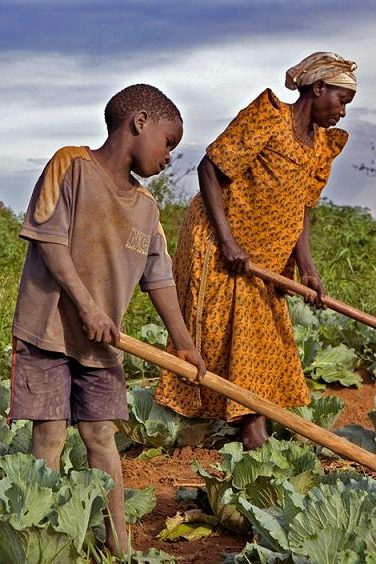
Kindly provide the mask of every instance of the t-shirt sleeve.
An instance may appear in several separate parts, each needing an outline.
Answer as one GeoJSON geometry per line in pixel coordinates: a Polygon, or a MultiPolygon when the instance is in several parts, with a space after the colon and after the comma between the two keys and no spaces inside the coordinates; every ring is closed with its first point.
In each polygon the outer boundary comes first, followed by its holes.
{"type": "Polygon", "coordinates": [[[232,180],[244,173],[258,154],[266,145],[272,134],[280,116],[280,102],[268,88],[245,109],[241,110],[228,126],[206,150],[207,155],[210,159],[228,178],[232,180]]]}
{"type": "Polygon", "coordinates": [[[167,250],[166,238],[162,227],[159,222],[157,228],[151,239],[149,247],[146,265],[140,281],[140,289],[145,292],[150,290],[167,287],[175,286],[172,270],[172,262],[167,250]]]}
{"type": "Polygon", "coordinates": [[[20,233],[21,237],[26,239],[68,245],[72,211],[72,192],[71,167],[73,160],[77,157],[88,158],[82,147],[64,147],[58,151],[47,164],[34,189],[20,233]]]}
{"type": "Polygon", "coordinates": [[[323,148],[319,165],[313,172],[311,182],[307,184],[306,203],[306,207],[315,207],[318,203],[321,197],[321,193],[328,181],[330,174],[333,161],[340,153],[347,142],[348,136],[347,132],[340,129],[333,129],[325,132],[325,137],[326,141],[323,148]]]}

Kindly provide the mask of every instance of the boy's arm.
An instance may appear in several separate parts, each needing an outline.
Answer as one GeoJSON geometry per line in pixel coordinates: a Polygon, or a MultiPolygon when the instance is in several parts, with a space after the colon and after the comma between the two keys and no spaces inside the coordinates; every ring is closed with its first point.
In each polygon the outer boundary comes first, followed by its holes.
{"type": "Polygon", "coordinates": [[[201,161],[198,167],[198,174],[201,194],[207,211],[215,230],[219,243],[221,251],[229,266],[230,271],[239,274],[247,271],[247,263],[249,257],[245,250],[237,243],[233,236],[223,207],[222,190],[220,182],[221,178],[228,180],[226,176],[215,166],[206,155],[201,161]]]}
{"type": "Polygon", "coordinates": [[[197,380],[201,381],[206,371],[204,362],[195,346],[191,337],[187,329],[182,316],[177,297],[175,286],[161,288],[148,290],[149,295],[154,306],[161,317],[174,343],[176,349],[176,353],[178,357],[189,362],[197,367],[197,380]]]}
{"type": "Polygon", "coordinates": [[[306,207],[305,206],[303,229],[297,242],[294,249],[294,254],[301,278],[301,283],[317,291],[317,299],[312,298],[307,300],[311,305],[315,305],[318,307],[323,307],[322,300],[325,293],[324,287],[316,268],[311,253],[309,236],[310,232],[310,208],[306,207]]]}
{"type": "Polygon", "coordinates": [[[80,279],[67,246],[62,244],[37,241],[39,251],[46,266],[53,276],[58,285],[65,291],[76,306],[81,320],[83,328],[90,340],[106,343],[117,342],[119,338],[119,332],[112,320],[96,305],[90,294],[80,279]]]}

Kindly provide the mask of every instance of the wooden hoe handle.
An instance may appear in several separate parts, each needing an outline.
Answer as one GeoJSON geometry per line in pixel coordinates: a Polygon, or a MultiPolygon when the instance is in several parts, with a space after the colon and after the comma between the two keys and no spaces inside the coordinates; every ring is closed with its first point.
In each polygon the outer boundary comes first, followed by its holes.
{"type": "MultiPolygon", "coordinates": [[[[271,282],[280,288],[286,291],[290,291],[294,293],[299,294],[305,297],[309,296],[316,297],[317,293],[316,291],[302,284],[281,275],[262,268],[249,261],[248,262],[249,271],[256,275],[264,280],[271,282]]],[[[345,315],[371,327],[376,329],[376,317],[373,316],[337,300],[328,296],[325,296],[322,301],[325,306],[337,312],[345,315]]]]}
{"type": "MultiPolygon", "coordinates": [[[[376,471],[376,455],[365,450],[303,418],[276,405],[270,401],[263,399],[252,393],[211,372],[206,372],[201,384],[212,390],[253,410],[275,421],[292,430],[348,459],[355,461],[376,471]]],[[[191,364],[153,346],[121,333],[118,348],[170,371],[192,382],[196,381],[197,369],[191,364]]]]}

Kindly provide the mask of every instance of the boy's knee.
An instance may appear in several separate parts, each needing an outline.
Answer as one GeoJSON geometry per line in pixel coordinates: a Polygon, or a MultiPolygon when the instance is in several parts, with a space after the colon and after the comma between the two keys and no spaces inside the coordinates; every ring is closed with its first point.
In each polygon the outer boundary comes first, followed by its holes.
{"type": "Polygon", "coordinates": [[[33,427],[33,447],[45,449],[51,452],[61,451],[64,445],[66,436],[66,422],[58,421],[41,421],[39,422],[34,422],[33,427]]]}
{"type": "Polygon", "coordinates": [[[113,446],[115,429],[114,425],[112,421],[100,421],[98,422],[80,422],[78,426],[80,434],[86,446],[89,450],[98,448],[105,449],[111,448],[113,446]]]}

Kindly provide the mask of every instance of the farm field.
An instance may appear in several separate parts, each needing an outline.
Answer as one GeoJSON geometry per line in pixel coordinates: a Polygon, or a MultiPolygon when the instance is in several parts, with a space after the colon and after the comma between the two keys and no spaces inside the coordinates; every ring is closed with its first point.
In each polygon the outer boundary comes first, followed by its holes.
{"type": "MultiPolygon", "coordinates": [[[[157,499],[156,508],[139,523],[132,526],[133,546],[138,550],[147,550],[153,538],[153,546],[174,555],[179,562],[220,564],[224,558],[224,554],[241,552],[247,540],[247,536],[235,534],[225,529],[219,536],[193,541],[180,540],[174,543],[160,540],[156,538],[165,525],[166,518],[175,515],[178,511],[183,512],[190,509],[195,505],[175,501],[179,487],[189,484],[191,486],[203,484],[189,466],[194,459],[207,468],[219,460],[218,451],[214,449],[184,447],[173,450],[169,455],[162,455],[147,461],[138,460],[136,456],[140,449],[134,449],[123,461],[124,484],[128,487],[141,488],[150,485],[154,486],[157,499]]],[[[343,413],[336,422],[335,428],[356,423],[372,431],[373,426],[368,414],[372,407],[376,389],[373,381],[369,376],[364,378],[364,384],[358,389],[346,388],[336,389],[332,387],[325,392],[326,395],[334,395],[344,400],[346,406],[343,413]]],[[[322,458],[324,470],[329,472],[337,468],[350,470],[355,468],[363,475],[364,469],[347,461],[322,458]]],[[[367,471],[367,475],[376,479],[376,472],[367,471]]]]}
{"type": "MultiPolygon", "coordinates": [[[[123,562],[170,562],[220,564],[258,562],[376,564],[376,474],[313,446],[277,425],[271,426],[272,437],[267,444],[252,453],[242,453],[236,427],[217,421],[188,420],[154,404],[151,390],[158,376],[158,369],[128,355],[125,362],[129,390],[130,422],[119,426],[117,441],[122,460],[126,501],[126,517],[130,527],[132,555],[123,562]]],[[[112,562],[102,544],[106,492],[112,487],[109,477],[97,471],[88,470],[85,450],[75,430],[70,428],[62,457],[61,477],[42,468],[28,453],[30,445],[30,424],[21,422],[8,428],[5,422],[9,403],[10,329],[25,246],[17,237],[20,219],[4,206],[0,207],[0,563],[67,563],[112,562]]],[[[300,355],[312,396],[312,406],[294,410],[300,415],[357,443],[376,455],[376,413],[374,404],[376,373],[376,340],[375,331],[329,311],[313,311],[298,298],[288,298],[300,355]]],[[[312,245],[316,263],[330,295],[376,316],[376,223],[364,209],[338,207],[325,202],[315,211],[312,223],[312,245]]],[[[123,326],[125,333],[163,348],[167,334],[146,295],[136,292],[123,326]]],[[[172,253],[186,205],[174,203],[164,187],[158,186],[161,216],[172,253]]]]}

